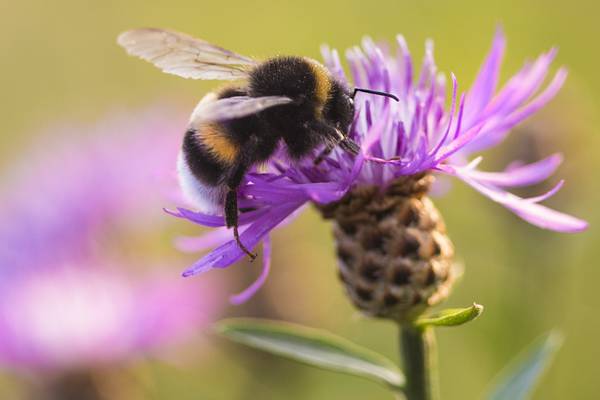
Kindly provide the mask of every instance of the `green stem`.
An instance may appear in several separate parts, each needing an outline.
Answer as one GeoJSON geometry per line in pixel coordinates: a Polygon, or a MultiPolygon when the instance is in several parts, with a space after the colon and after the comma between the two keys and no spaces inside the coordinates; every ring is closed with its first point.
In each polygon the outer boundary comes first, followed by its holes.
{"type": "Polygon", "coordinates": [[[427,328],[421,329],[408,325],[401,325],[400,330],[400,346],[406,380],[406,384],[405,393],[407,400],[439,400],[437,368],[437,361],[436,344],[434,332],[432,328],[427,328]]]}

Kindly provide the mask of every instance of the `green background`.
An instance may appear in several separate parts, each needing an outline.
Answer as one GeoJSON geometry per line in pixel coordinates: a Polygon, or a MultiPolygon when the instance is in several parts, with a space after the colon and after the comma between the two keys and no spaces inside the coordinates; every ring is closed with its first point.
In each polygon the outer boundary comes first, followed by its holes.
{"type": "MultiPolygon", "coordinates": [[[[169,100],[188,110],[216,83],[189,81],[162,74],[150,66],[126,56],[114,42],[119,31],[140,26],[166,27],[189,33],[247,55],[262,57],[278,54],[299,54],[319,58],[319,45],[325,42],[341,50],[356,44],[365,34],[377,39],[390,39],[403,32],[417,61],[422,57],[424,40],[432,37],[439,69],[456,74],[462,90],[469,86],[490,44],[496,25],[502,24],[508,37],[508,50],[502,76],[505,80],[527,60],[555,45],[561,48],[555,65],[567,65],[570,73],[566,86],[549,106],[515,131],[506,144],[485,154],[485,168],[501,167],[514,158],[541,157],[561,150],[567,159],[557,174],[567,180],[564,189],[547,204],[588,219],[592,227],[583,234],[569,235],[538,230],[456,181],[449,195],[437,200],[461,259],[466,263],[466,275],[446,305],[463,307],[475,301],[487,306],[482,318],[464,327],[438,331],[443,399],[473,399],[481,397],[491,379],[522,348],[540,334],[557,326],[566,336],[565,344],[537,393],[535,399],[595,399],[598,391],[599,321],[598,216],[600,152],[597,133],[600,80],[598,4],[591,1],[350,1],[97,1],[22,1],[4,1],[0,7],[0,24],[2,132],[0,139],[0,168],[7,169],[13,160],[23,157],[45,126],[67,120],[92,122],[115,110],[135,109],[169,100]]],[[[118,383],[134,393],[128,398],[171,399],[389,399],[385,390],[367,381],[317,370],[243,350],[207,333],[198,356],[183,365],[141,360],[125,367],[128,375],[118,383]]],[[[336,279],[333,246],[328,224],[309,209],[301,218],[275,235],[273,271],[261,295],[242,307],[229,307],[224,315],[265,315],[325,328],[396,359],[396,332],[392,323],[366,320],[350,307],[336,279]]],[[[234,292],[244,287],[258,272],[258,263],[213,272],[225,276],[234,292]]],[[[200,229],[184,223],[173,223],[167,232],[152,235],[153,244],[170,253],[169,240],[176,233],[196,233],[200,229]]],[[[7,372],[0,380],[0,397],[18,396],[22,381],[7,372]]],[[[175,275],[195,257],[181,256],[179,265],[172,266],[175,275]]]]}

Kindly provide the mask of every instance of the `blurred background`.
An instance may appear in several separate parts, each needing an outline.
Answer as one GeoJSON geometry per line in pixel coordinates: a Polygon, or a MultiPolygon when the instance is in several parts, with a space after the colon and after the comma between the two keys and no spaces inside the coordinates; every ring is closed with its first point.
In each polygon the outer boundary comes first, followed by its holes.
{"type": "MultiPolygon", "coordinates": [[[[598,127],[600,120],[600,56],[593,50],[600,31],[597,17],[600,7],[593,1],[391,1],[368,2],[351,0],[286,2],[264,1],[54,1],[28,0],[2,3],[0,21],[2,133],[0,137],[0,176],[9,181],[13,164],[22,163],[31,148],[50,140],[47,127],[63,124],[90,126],[112,114],[146,118],[139,110],[159,104],[169,104],[165,117],[173,118],[169,132],[177,142],[186,125],[186,116],[201,96],[215,86],[215,82],[190,81],[163,74],[142,61],[129,57],[114,43],[118,32],[134,27],[157,26],[187,32],[249,56],[263,57],[279,54],[296,54],[320,58],[319,47],[323,42],[342,50],[358,43],[363,35],[392,40],[397,33],[404,34],[416,59],[420,60],[426,38],[434,39],[438,69],[456,74],[461,88],[468,87],[490,45],[496,25],[503,25],[509,42],[502,75],[506,79],[526,61],[555,45],[560,49],[555,68],[564,64],[571,71],[565,87],[549,105],[517,129],[503,145],[485,154],[487,168],[502,167],[515,157],[529,162],[560,150],[566,160],[547,188],[564,176],[566,187],[547,204],[589,220],[591,227],[586,233],[569,235],[539,230],[456,181],[450,193],[436,200],[467,272],[445,306],[465,306],[475,301],[487,307],[482,317],[466,327],[438,331],[443,399],[474,399],[483,396],[489,382],[516,353],[542,333],[557,327],[567,340],[536,394],[535,399],[596,398],[599,387],[597,373],[600,298],[596,289],[600,280],[598,235],[600,184],[594,173],[600,167],[598,127]]],[[[220,316],[262,316],[289,320],[329,330],[396,359],[396,330],[392,323],[365,319],[352,309],[337,281],[330,226],[309,208],[298,220],[274,234],[273,270],[261,293],[240,308],[227,305],[227,296],[244,288],[258,275],[260,264],[241,264],[210,274],[227,288],[214,300],[223,304],[220,316]]],[[[129,391],[128,398],[161,399],[388,399],[390,394],[372,383],[279,360],[231,345],[204,328],[195,340],[182,345],[194,350],[182,362],[145,357],[122,366],[128,374],[111,383],[129,391]]],[[[176,277],[198,257],[176,251],[171,242],[179,234],[197,235],[202,229],[164,215],[158,205],[155,210],[159,224],[127,240],[128,258],[133,254],[169,256],[164,270],[176,277]]],[[[5,366],[0,375],[0,399],[23,398],[31,381],[5,366]]],[[[199,285],[205,276],[187,278],[185,285],[199,285]]],[[[80,136],[98,135],[98,131],[82,129],[80,136]]],[[[153,107],[153,116],[161,116],[162,107],[153,107]]]]}

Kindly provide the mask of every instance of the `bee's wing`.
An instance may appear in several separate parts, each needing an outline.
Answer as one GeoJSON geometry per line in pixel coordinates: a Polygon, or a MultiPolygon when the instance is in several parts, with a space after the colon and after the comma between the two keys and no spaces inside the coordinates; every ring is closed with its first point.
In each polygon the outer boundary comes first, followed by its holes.
{"type": "Polygon", "coordinates": [[[128,53],[150,62],[166,73],[177,75],[185,78],[200,79],[232,80],[246,77],[248,69],[257,63],[251,59],[182,33],[154,28],[143,28],[122,32],[117,39],[118,44],[125,48],[128,53]]]}
{"type": "Polygon", "coordinates": [[[260,97],[238,96],[220,99],[217,99],[213,93],[205,97],[197,106],[192,114],[190,122],[193,127],[201,123],[234,119],[254,114],[271,107],[292,103],[293,100],[287,97],[281,96],[268,96],[260,97]]]}

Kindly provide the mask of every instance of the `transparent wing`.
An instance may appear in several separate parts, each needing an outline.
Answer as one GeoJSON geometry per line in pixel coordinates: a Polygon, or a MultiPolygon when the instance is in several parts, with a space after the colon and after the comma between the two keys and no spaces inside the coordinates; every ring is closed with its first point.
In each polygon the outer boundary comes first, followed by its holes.
{"type": "Polygon", "coordinates": [[[144,28],[122,32],[116,41],[130,54],[141,58],[152,63],[164,72],[192,79],[225,80],[239,79],[246,77],[248,69],[257,63],[251,59],[185,34],[156,28],[144,28]]]}
{"type": "Polygon", "coordinates": [[[205,122],[220,121],[233,119],[242,117],[257,113],[268,108],[291,103],[292,99],[282,96],[248,97],[250,96],[237,96],[228,98],[218,99],[212,94],[200,101],[193,113],[190,121],[193,126],[205,122]]]}

